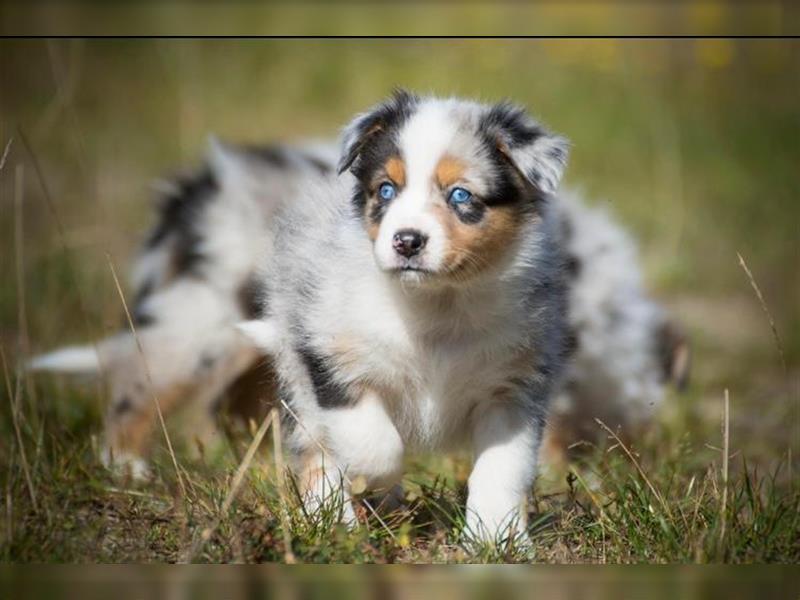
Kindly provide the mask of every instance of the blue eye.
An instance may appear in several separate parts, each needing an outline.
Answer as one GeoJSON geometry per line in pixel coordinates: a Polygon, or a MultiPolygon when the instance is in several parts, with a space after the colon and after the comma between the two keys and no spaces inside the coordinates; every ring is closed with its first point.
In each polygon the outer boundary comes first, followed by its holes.
{"type": "Polygon", "coordinates": [[[449,199],[452,203],[457,204],[462,204],[467,202],[471,199],[472,195],[469,191],[463,188],[457,187],[450,192],[449,199]]]}
{"type": "Polygon", "coordinates": [[[388,182],[384,182],[379,189],[379,196],[385,201],[393,200],[397,193],[396,189],[394,185],[388,182]]]}

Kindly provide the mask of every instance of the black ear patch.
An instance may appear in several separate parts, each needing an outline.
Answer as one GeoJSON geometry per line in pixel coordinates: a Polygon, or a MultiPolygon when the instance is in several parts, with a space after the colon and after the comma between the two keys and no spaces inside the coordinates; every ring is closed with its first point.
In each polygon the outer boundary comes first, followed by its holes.
{"type": "Polygon", "coordinates": [[[412,115],[419,100],[417,96],[404,90],[397,89],[390,98],[374,107],[370,110],[357,116],[344,130],[342,137],[340,159],[336,171],[340,174],[352,166],[367,143],[377,132],[389,132],[398,128],[412,115]]]}
{"type": "Polygon", "coordinates": [[[569,145],[566,138],[552,134],[531,117],[521,108],[509,103],[504,102],[493,106],[481,117],[479,128],[487,143],[494,146],[533,187],[543,194],[551,194],[556,191],[567,162],[569,145]]]}

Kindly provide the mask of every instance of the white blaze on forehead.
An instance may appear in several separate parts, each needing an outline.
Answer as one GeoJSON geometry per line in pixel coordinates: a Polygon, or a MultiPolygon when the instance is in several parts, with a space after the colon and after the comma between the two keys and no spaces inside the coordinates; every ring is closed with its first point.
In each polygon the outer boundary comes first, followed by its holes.
{"type": "Polygon", "coordinates": [[[457,131],[457,127],[453,113],[453,106],[450,102],[437,100],[423,103],[418,110],[410,119],[400,133],[399,144],[406,167],[407,187],[428,185],[439,161],[452,144],[457,131]]]}
{"type": "Polygon", "coordinates": [[[426,248],[419,258],[415,258],[421,267],[434,270],[442,265],[447,245],[446,235],[441,224],[431,208],[434,197],[432,183],[437,164],[453,143],[457,131],[452,102],[434,100],[423,103],[402,129],[398,140],[405,167],[406,183],[396,200],[391,203],[382,221],[375,245],[376,256],[383,267],[391,267],[403,262],[392,248],[392,238],[397,231],[408,228],[417,230],[427,237],[426,248]]]}

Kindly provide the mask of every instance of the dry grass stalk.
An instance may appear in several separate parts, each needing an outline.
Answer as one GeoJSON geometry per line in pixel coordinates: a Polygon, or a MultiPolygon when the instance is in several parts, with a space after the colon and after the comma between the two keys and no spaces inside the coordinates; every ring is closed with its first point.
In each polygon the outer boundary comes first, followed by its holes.
{"type": "Polygon", "coordinates": [[[243,480],[258,448],[271,424],[269,414],[263,421],[250,444],[247,451],[236,472],[231,484],[231,487],[223,503],[221,511],[224,515],[230,509],[243,480]]]}
{"type": "Polygon", "coordinates": [[[16,165],[15,173],[14,218],[15,267],[16,271],[19,339],[20,343],[20,350],[23,357],[28,356],[28,336],[24,276],[23,233],[23,220],[22,201],[24,186],[24,165],[16,165]]]}
{"type": "Polygon", "coordinates": [[[0,173],[5,166],[10,150],[13,141],[13,137],[11,137],[6,144],[3,153],[1,158],[0,156],[0,173]]]}
{"type": "Polygon", "coordinates": [[[234,501],[241,485],[258,448],[271,424],[269,413],[264,419],[249,446],[233,477],[230,488],[220,510],[219,514],[212,524],[202,532],[199,538],[189,551],[187,558],[189,562],[203,549],[204,545],[213,535],[221,522],[222,517],[228,512],[234,501]]]}
{"type": "Polygon", "coordinates": [[[152,399],[154,403],[160,424],[176,474],[181,494],[184,499],[187,497],[187,491],[183,479],[165,422],[156,391],[150,372],[142,345],[134,324],[110,255],[106,252],[106,257],[113,277],[116,288],[123,306],[127,321],[135,341],[139,354],[144,366],[144,371],[152,392],[152,399]]]}
{"type": "Polygon", "coordinates": [[[615,432],[614,432],[602,421],[596,418],[595,420],[614,440],[623,450],[637,470],[647,485],[650,490],[657,499],[668,516],[672,519],[672,513],[668,504],[652,483],[635,457],[615,432]]]}
{"type": "Polygon", "coordinates": [[[723,432],[722,467],[722,481],[721,520],[720,536],[719,541],[722,545],[726,531],[729,470],[730,415],[729,404],[729,392],[726,387],[724,394],[724,412],[722,426],[723,432]]]}
{"type": "Polygon", "coordinates": [[[19,418],[18,411],[21,388],[21,379],[17,376],[16,387],[16,392],[12,393],[9,371],[4,350],[0,345],[0,358],[2,362],[3,371],[11,410],[12,420],[19,449],[23,471],[33,508],[38,513],[38,505],[34,487],[19,424],[19,418]]]}
{"type": "Polygon", "coordinates": [[[739,260],[740,265],[745,272],[764,312],[768,319],[780,357],[784,373],[788,372],[782,342],[777,330],[775,322],[769,310],[759,287],[756,282],[752,273],[748,267],[741,254],[737,252],[737,256],[739,260]]]}
{"type": "Polygon", "coordinates": [[[296,560],[292,550],[292,542],[287,504],[287,496],[285,488],[285,467],[283,461],[282,441],[281,436],[282,435],[279,415],[277,409],[273,408],[270,412],[273,426],[274,457],[276,470],[277,485],[281,510],[281,523],[284,539],[284,559],[287,564],[295,564],[296,560]]]}

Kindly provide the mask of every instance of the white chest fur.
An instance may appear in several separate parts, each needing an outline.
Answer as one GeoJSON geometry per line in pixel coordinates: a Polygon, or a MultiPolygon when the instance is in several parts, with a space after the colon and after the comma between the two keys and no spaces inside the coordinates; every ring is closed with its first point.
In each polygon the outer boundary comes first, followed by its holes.
{"type": "Polygon", "coordinates": [[[387,282],[379,276],[354,278],[349,286],[331,290],[311,316],[313,329],[321,334],[317,338],[320,350],[332,358],[337,367],[337,376],[347,382],[363,386],[377,393],[405,443],[411,447],[431,449],[450,446],[461,441],[465,431],[464,423],[476,408],[492,399],[508,377],[519,353],[518,329],[510,326],[514,319],[502,313],[509,307],[500,307],[479,296],[467,299],[446,294],[417,298],[387,282]]]}

